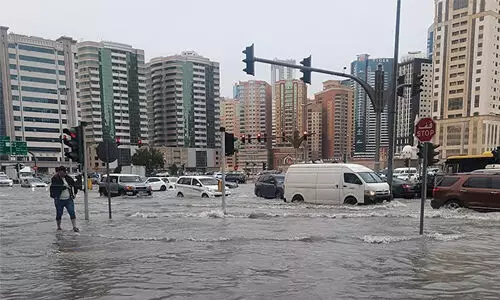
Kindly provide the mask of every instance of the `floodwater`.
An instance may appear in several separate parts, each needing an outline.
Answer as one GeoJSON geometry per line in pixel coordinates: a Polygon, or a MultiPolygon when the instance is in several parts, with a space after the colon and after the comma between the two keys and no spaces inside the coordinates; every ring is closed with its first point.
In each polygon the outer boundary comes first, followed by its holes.
{"type": "Polygon", "coordinates": [[[107,198],[101,197],[94,190],[90,195],[90,221],[83,221],[83,197],[79,194],[75,204],[81,233],[73,233],[66,212],[63,218],[63,232],[56,232],[54,204],[44,189],[35,191],[18,187],[0,189],[0,229],[1,247],[0,298],[5,299],[327,299],[497,299],[500,294],[500,213],[479,213],[468,210],[432,210],[427,202],[424,237],[418,235],[420,200],[399,200],[376,206],[333,206],[285,203],[281,201],[255,198],[252,184],[239,186],[227,200],[227,216],[220,212],[220,199],[176,198],[174,192],[157,192],[150,198],[112,198],[113,220],[108,219],[107,198]]]}

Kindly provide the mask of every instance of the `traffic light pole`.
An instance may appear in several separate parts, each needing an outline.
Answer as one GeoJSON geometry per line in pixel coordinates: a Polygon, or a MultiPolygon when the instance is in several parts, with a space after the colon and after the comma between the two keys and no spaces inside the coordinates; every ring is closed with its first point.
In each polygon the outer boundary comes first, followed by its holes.
{"type": "Polygon", "coordinates": [[[85,127],[86,125],[83,121],[80,126],[81,126],[81,131],[83,143],[82,156],[83,160],[82,160],[83,182],[84,188],[83,186],[84,198],[84,206],[85,220],[89,220],[89,216],[88,197],[88,183],[87,162],[87,150],[85,134],[85,127]]]}
{"type": "Polygon", "coordinates": [[[424,152],[425,154],[423,158],[422,174],[421,195],[421,201],[420,222],[420,228],[419,232],[421,236],[423,234],[424,218],[424,212],[427,190],[427,174],[428,156],[429,142],[424,142],[424,152]]]}
{"type": "Polygon", "coordinates": [[[221,158],[222,156],[221,163],[221,172],[222,180],[221,178],[222,184],[221,190],[222,194],[221,196],[222,202],[222,211],[224,215],[226,215],[226,211],[225,192],[225,165],[226,161],[225,148],[225,138],[226,136],[224,127],[220,129],[222,139],[221,144],[221,158]]]}

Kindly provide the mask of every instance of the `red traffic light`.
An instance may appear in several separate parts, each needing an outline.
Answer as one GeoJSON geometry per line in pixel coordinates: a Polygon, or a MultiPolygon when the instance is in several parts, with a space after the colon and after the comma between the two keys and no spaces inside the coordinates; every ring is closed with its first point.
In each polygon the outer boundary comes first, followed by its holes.
{"type": "Polygon", "coordinates": [[[120,143],[120,139],[118,136],[115,140],[118,145],[120,143]]]}

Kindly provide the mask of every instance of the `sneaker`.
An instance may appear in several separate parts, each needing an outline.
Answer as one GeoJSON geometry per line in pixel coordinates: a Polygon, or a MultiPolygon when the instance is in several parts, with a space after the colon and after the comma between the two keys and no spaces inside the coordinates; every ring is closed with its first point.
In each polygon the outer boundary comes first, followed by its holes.
{"type": "Polygon", "coordinates": [[[74,232],[79,232],[80,231],[79,228],[75,227],[73,229],[74,232]]]}

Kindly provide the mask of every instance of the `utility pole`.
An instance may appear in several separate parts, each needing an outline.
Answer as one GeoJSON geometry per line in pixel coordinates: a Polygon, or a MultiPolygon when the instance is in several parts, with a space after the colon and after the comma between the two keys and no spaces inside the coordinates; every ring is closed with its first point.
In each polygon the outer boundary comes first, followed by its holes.
{"type": "Polygon", "coordinates": [[[86,145],[85,127],[87,126],[87,122],[81,122],[81,130],[83,145],[82,154],[82,161],[83,181],[84,202],[84,206],[85,220],[89,220],[88,194],[88,172],[87,168],[88,158],[88,151],[86,145]]]}
{"type": "Polygon", "coordinates": [[[394,53],[392,81],[392,96],[389,101],[388,106],[388,137],[389,141],[388,154],[388,168],[387,181],[390,187],[392,187],[392,181],[394,160],[395,140],[395,110],[398,96],[397,93],[398,86],[397,85],[398,71],[399,49],[399,40],[400,22],[401,4],[401,0],[397,0],[395,34],[394,53]]]}
{"type": "Polygon", "coordinates": [[[381,129],[381,116],[385,105],[384,96],[384,72],[382,69],[382,65],[378,65],[378,67],[375,73],[375,98],[376,96],[374,108],[376,114],[375,147],[375,162],[374,167],[376,172],[380,171],[380,151],[381,129]]]}

